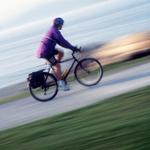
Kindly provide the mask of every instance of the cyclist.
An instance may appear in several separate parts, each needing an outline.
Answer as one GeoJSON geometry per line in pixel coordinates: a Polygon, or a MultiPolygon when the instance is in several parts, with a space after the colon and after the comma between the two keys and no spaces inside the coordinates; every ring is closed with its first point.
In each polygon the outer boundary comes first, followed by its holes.
{"type": "Polygon", "coordinates": [[[55,48],[56,44],[57,44],[65,48],[69,49],[73,51],[78,51],[78,48],[69,43],[63,36],[60,31],[63,27],[64,23],[64,20],[62,18],[58,17],[53,20],[53,24],[51,28],[48,31],[42,40],[38,49],[37,50],[37,57],[40,58],[44,58],[50,62],[54,67],[54,71],[57,78],[58,82],[59,89],[65,90],[63,91],[69,90],[69,88],[62,79],[61,74],[61,66],[59,62],[61,61],[64,55],[64,53],[62,51],[58,50],[55,48]]]}

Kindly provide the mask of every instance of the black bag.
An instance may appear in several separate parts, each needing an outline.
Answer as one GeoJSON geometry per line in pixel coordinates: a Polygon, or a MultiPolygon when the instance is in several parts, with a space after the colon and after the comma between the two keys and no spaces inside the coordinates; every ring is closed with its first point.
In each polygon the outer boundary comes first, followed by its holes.
{"type": "Polygon", "coordinates": [[[39,87],[43,85],[44,81],[44,74],[43,70],[39,70],[41,71],[33,72],[30,74],[29,74],[27,79],[29,83],[30,86],[34,89],[39,87]]]}

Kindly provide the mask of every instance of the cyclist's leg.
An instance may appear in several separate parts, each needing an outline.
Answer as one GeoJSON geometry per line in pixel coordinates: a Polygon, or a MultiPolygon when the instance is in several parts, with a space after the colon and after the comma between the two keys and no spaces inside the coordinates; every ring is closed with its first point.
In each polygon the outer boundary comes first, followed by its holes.
{"type": "Polygon", "coordinates": [[[56,59],[58,63],[57,63],[54,65],[55,73],[57,77],[58,80],[61,80],[62,79],[61,74],[62,74],[61,70],[61,66],[59,62],[61,61],[64,55],[65,54],[61,51],[57,50],[54,51],[54,56],[56,59]]]}
{"type": "Polygon", "coordinates": [[[66,91],[70,90],[69,86],[67,85],[66,84],[64,80],[62,78],[61,66],[59,62],[61,61],[64,55],[65,54],[61,51],[58,51],[57,49],[57,54],[55,56],[57,60],[58,63],[54,66],[55,68],[56,73],[55,73],[57,76],[59,89],[66,91]]]}
{"type": "Polygon", "coordinates": [[[52,71],[55,75],[57,79],[57,80],[61,80],[61,67],[59,63],[55,57],[54,54],[52,57],[52,55],[49,57],[45,59],[49,62],[47,63],[50,63],[52,66],[52,70],[51,68],[50,73],[52,73],[52,71]]]}
{"type": "MultiPolygon", "coordinates": [[[[61,60],[63,56],[63,52],[60,51],[55,49],[53,50],[48,50],[48,47],[45,47],[45,51],[47,51],[47,53],[43,53],[42,59],[43,58],[44,58],[50,63],[51,63],[54,69],[54,72],[56,76],[57,80],[61,80],[61,67],[59,63],[61,60]]],[[[46,63],[47,65],[47,62],[46,63]]]]}
{"type": "Polygon", "coordinates": [[[53,66],[54,68],[54,72],[57,78],[57,80],[61,80],[62,79],[61,74],[62,74],[61,69],[61,67],[59,63],[58,63],[53,66]]]}
{"type": "Polygon", "coordinates": [[[49,61],[52,65],[54,69],[55,70],[53,70],[56,77],[58,81],[58,85],[60,89],[65,91],[69,90],[69,87],[64,83],[66,82],[62,80],[62,77],[61,66],[59,62],[60,62],[64,54],[63,53],[63,52],[56,50],[55,51],[53,54],[53,56],[52,54],[49,60],[48,58],[49,61]]]}
{"type": "Polygon", "coordinates": [[[57,60],[59,63],[62,59],[64,55],[64,52],[57,50],[57,54],[55,54],[57,60]]]}

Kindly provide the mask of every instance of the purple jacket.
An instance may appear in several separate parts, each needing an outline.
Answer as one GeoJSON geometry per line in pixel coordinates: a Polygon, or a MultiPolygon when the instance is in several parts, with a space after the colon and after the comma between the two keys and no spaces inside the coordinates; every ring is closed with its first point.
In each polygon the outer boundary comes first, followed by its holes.
{"type": "Polygon", "coordinates": [[[39,47],[38,46],[37,53],[37,57],[39,57],[39,58],[52,55],[54,53],[56,44],[57,44],[65,48],[69,49],[74,50],[74,46],[73,46],[66,40],[64,38],[61,33],[56,27],[52,26],[48,31],[42,40],[39,47]]]}

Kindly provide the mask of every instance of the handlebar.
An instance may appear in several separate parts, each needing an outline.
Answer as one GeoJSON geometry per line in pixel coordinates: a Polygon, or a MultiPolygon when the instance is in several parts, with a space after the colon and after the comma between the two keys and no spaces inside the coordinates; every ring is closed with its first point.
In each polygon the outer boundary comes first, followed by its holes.
{"type": "Polygon", "coordinates": [[[76,54],[74,53],[80,52],[81,54],[81,51],[82,47],[80,47],[76,49],[79,49],[77,50],[72,52],[72,55],[76,54]]]}

